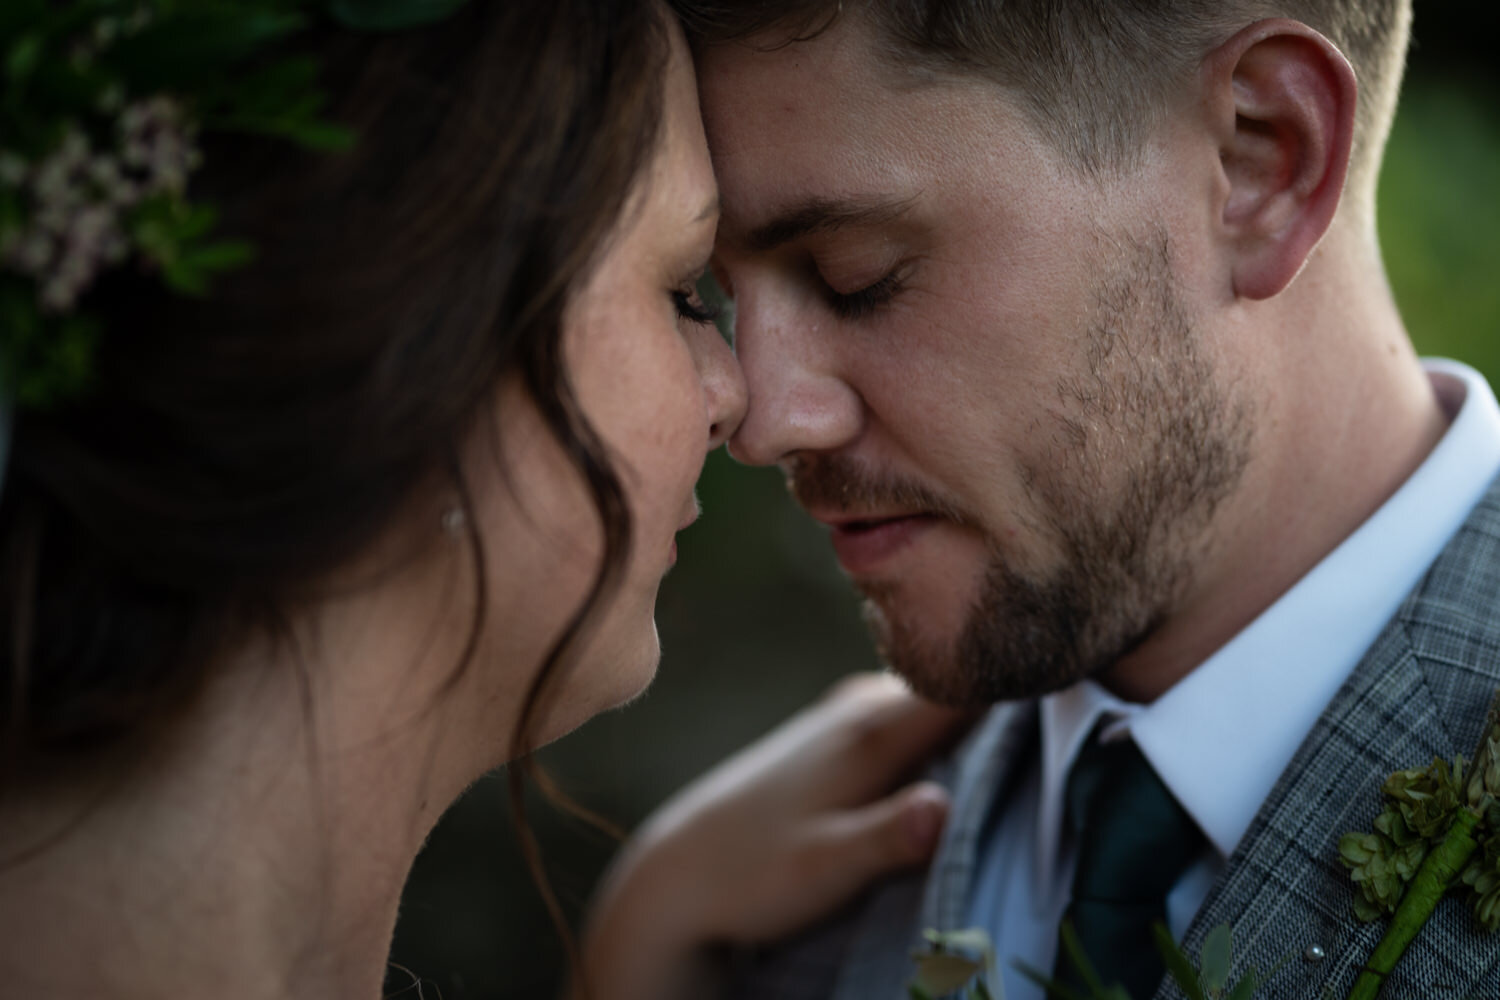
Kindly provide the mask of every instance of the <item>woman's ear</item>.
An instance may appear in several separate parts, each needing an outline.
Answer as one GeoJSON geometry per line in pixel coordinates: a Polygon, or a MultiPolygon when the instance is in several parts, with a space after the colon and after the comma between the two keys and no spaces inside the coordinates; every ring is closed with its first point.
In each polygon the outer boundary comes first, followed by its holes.
{"type": "Polygon", "coordinates": [[[1296,21],[1272,18],[1248,26],[1212,52],[1201,67],[1226,190],[1218,224],[1228,252],[1234,293],[1241,298],[1264,299],[1278,294],[1291,283],[1335,217],[1347,173],[1355,126],[1357,87],[1354,71],[1340,51],[1318,32],[1296,21]]]}

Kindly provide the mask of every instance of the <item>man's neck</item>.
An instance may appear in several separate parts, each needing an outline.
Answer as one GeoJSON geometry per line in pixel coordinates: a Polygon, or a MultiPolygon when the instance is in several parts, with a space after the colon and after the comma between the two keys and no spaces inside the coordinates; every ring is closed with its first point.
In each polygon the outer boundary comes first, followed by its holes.
{"type": "Polygon", "coordinates": [[[1408,339],[1375,258],[1359,238],[1334,230],[1295,284],[1273,302],[1249,304],[1235,311],[1223,329],[1224,341],[1254,353],[1254,365],[1236,359],[1237,370],[1249,372],[1246,394],[1267,401],[1257,409],[1252,462],[1236,495],[1225,502],[1194,566],[1192,581],[1158,628],[1100,678],[1113,693],[1129,701],[1150,703],[1198,666],[1272,604],[1379,508],[1420,466],[1444,434],[1449,421],[1408,339]]]}

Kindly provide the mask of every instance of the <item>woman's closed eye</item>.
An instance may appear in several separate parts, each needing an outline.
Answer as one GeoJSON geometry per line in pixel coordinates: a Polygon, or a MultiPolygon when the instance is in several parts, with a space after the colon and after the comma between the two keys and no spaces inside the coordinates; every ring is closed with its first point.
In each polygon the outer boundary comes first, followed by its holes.
{"type": "Polygon", "coordinates": [[[693,281],[686,286],[672,290],[671,295],[678,317],[684,320],[702,325],[711,325],[719,319],[722,310],[717,306],[704,301],[697,288],[697,282],[693,281]]]}

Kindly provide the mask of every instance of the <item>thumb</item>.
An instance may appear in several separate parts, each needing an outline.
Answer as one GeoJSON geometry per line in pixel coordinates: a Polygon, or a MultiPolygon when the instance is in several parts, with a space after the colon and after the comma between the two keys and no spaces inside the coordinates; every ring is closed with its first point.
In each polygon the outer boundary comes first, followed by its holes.
{"type": "Polygon", "coordinates": [[[918,782],[870,805],[844,813],[827,828],[818,853],[822,856],[819,865],[831,880],[844,883],[843,892],[851,895],[873,879],[897,870],[927,863],[935,852],[949,809],[949,794],[943,787],[933,782],[918,782]]]}

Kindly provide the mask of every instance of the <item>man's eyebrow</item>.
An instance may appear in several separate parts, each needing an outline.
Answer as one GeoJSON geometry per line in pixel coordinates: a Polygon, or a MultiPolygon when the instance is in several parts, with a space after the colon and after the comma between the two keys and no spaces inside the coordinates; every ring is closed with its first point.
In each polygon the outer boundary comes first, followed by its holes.
{"type": "Polygon", "coordinates": [[[913,198],[868,198],[844,199],[813,198],[794,206],[770,221],[753,229],[744,243],[750,251],[758,253],[768,252],[795,240],[852,226],[873,226],[887,223],[901,216],[910,207],[913,198]]]}

